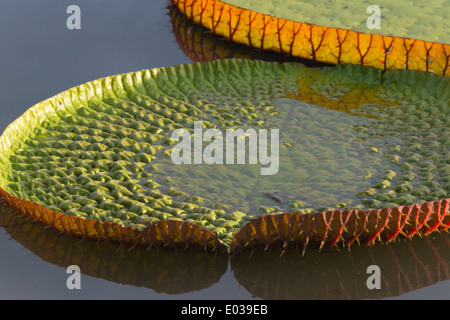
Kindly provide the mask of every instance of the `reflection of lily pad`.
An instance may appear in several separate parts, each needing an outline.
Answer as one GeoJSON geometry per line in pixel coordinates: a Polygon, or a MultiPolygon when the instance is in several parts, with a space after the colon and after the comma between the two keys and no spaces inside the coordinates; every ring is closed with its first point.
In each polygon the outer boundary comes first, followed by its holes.
{"type": "Polygon", "coordinates": [[[181,294],[205,289],[217,284],[230,268],[238,284],[255,296],[264,299],[367,299],[393,297],[444,281],[449,280],[450,274],[441,271],[450,267],[450,250],[449,235],[445,233],[435,234],[431,237],[417,239],[413,242],[404,239],[391,244],[388,251],[382,246],[356,247],[351,250],[327,250],[325,254],[310,254],[303,257],[299,256],[296,249],[287,250],[280,259],[281,249],[274,249],[269,252],[254,252],[244,253],[229,260],[225,257],[191,252],[184,253],[165,250],[147,250],[136,247],[132,250],[125,246],[118,246],[104,242],[81,241],[42,227],[11,208],[7,210],[7,205],[0,201],[0,226],[7,232],[9,236],[35,255],[47,262],[64,268],[73,264],[77,264],[85,275],[127,285],[149,288],[157,292],[172,294],[181,294]],[[367,290],[366,283],[367,275],[360,270],[366,270],[368,260],[385,270],[395,264],[395,268],[382,279],[382,287],[387,289],[382,292],[378,290],[367,290]],[[354,276],[359,274],[361,282],[354,276]],[[411,260],[420,262],[412,265],[411,260]],[[270,267],[260,268],[269,263],[270,267]],[[314,293],[307,288],[315,288],[314,293]]]}
{"type": "MultiPolygon", "coordinates": [[[[129,247],[115,245],[105,242],[82,241],[56,232],[50,229],[43,229],[41,225],[32,221],[19,212],[10,208],[0,213],[0,225],[11,237],[34,255],[49,263],[65,268],[70,265],[78,265],[84,275],[126,285],[149,288],[155,291],[170,294],[180,294],[202,290],[216,284],[228,268],[228,259],[222,256],[206,255],[201,252],[184,252],[148,250],[144,248],[135,248],[131,251],[129,247]]],[[[7,205],[0,201],[0,210],[7,205]]]]}
{"type": "Polygon", "coordinates": [[[299,58],[273,51],[264,51],[241,44],[229,41],[220,36],[214,34],[207,29],[202,27],[188,19],[173,5],[169,7],[174,36],[183,52],[187,56],[194,62],[206,62],[219,59],[242,59],[259,60],[275,62],[299,62],[309,67],[320,66],[326,66],[330,64],[312,62],[311,60],[299,58]]]}
{"type": "Polygon", "coordinates": [[[59,230],[76,235],[138,244],[167,245],[183,248],[195,246],[223,252],[231,248],[236,251],[257,238],[263,242],[317,241],[322,244],[334,244],[342,240],[389,240],[400,234],[426,233],[446,226],[444,217],[448,210],[441,200],[448,197],[448,113],[448,78],[414,71],[398,71],[381,74],[374,68],[357,66],[311,69],[295,63],[282,64],[239,60],[230,60],[147,70],[100,79],[66,91],[34,106],[6,129],[1,138],[1,192],[12,205],[59,230]],[[280,128],[281,135],[280,164],[286,167],[285,177],[261,180],[254,168],[239,167],[235,172],[218,172],[218,184],[208,183],[209,175],[202,166],[182,183],[161,160],[168,159],[174,144],[171,134],[178,128],[192,129],[195,122],[201,120],[205,128],[280,128]],[[240,189],[255,194],[247,207],[235,202],[240,189]],[[215,188],[222,197],[220,201],[209,198],[208,187],[215,188]],[[405,206],[409,211],[391,211],[394,206],[405,206]],[[270,208],[257,214],[253,209],[260,206],[270,208]],[[353,94],[367,88],[370,94],[353,94]],[[321,216],[307,212],[329,211],[321,216]],[[289,211],[293,214],[263,215],[289,211]],[[321,184],[329,189],[312,190],[321,184]],[[420,214],[427,205],[429,209],[424,217],[420,214]],[[230,190],[231,180],[235,183],[235,190],[230,190]],[[412,206],[420,201],[430,204],[412,206]],[[321,191],[316,198],[310,194],[321,191]]]}
{"type": "Polygon", "coordinates": [[[381,1],[377,4],[382,10],[382,29],[368,29],[367,24],[367,8],[374,3],[357,1],[316,1],[312,4],[304,1],[284,1],[272,0],[263,2],[255,0],[246,1],[240,0],[173,0],[174,5],[187,17],[211,31],[232,41],[260,49],[276,51],[315,61],[337,64],[347,63],[369,65],[383,70],[400,69],[410,69],[427,71],[442,75],[449,75],[450,47],[447,30],[448,20],[445,14],[446,1],[434,0],[425,4],[417,0],[403,4],[390,1],[381,1]]]}
{"type": "Polygon", "coordinates": [[[293,247],[283,252],[281,248],[273,249],[268,252],[264,251],[253,251],[239,255],[230,260],[231,268],[237,281],[253,295],[262,299],[271,300],[288,300],[361,299],[380,299],[390,297],[397,297],[409,292],[432,286],[439,282],[449,280],[450,275],[443,271],[450,267],[450,247],[449,236],[446,232],[428,237],[414,240],[402,239],[390,244],[388,249],[384,246],[356,247],[349,251],[345,250],[326,250],[323,255],[312,252],[304,256],[300,256],[297,249],[293,247]],[[368,290],[366,283],[368,276],[366,272],[369,265],[376,265],[382,270],[389,270],[381,279],[381,290],[368,290]]]}

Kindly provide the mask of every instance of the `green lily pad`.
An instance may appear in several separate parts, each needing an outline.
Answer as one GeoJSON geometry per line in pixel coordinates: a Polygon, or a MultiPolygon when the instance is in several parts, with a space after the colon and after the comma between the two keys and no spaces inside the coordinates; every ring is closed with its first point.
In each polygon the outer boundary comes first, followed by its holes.
{"type": "MultiPolygon", "coordinates": [[[[449,197],[448,181],[449,139],[449,79],[435,75],[405,70],[382,73],[371,67],[352,66],[312,69],[293,63],[282,64],[257,61],[228,60],[146,70],[99,79],[68,90],[34,106],[7,128],[1,137],[0,166],[0,187],[13,196],[36,203],[61,214],[108,223],[115,223],[138,230],[144,230],[157,221],[168,220],[187,221],[211,231],[229,248],[234,235],[252,219],[262,215],[289,212],[308,213],[318,211],[348,208],[366,209],[381,208],[391,204],[405,205],[421,201],[432,201],[449,197]],[[222,134],[228,129],[280,130],[278,169],[270,175],[262,175],[261,170],[267,163],[222,164],[218,163],[175,164],[171,155],[179,143],[172,134],[178,129],[185,129],[194,140],[198,122],[202,130],[215,129],[222,134]],[[433,152],[426,165],[420,162],[433,152]]],[[[212,143],[201,141],[201,146],[207,148],[212,143]]]]}

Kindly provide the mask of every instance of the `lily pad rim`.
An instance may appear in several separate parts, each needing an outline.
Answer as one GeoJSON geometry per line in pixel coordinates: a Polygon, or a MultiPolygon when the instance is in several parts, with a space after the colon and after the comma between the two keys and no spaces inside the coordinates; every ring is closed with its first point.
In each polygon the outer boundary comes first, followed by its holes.
{"type": "MultiPolygon", "coordinates": [[[[5,148],[4,143],[4,134],[10,130],[14,130],[14,126],[18,124],[23,115],[33,111],[46,101],[56,99],[67,91],[77,88],[85,84],[126,75],[153,70],[158,70],[172,68],[165,66],[149,69],[142,69],[137,71],[120,73],[119,74],[102,77],[79,85],[74,86],[46,99],[45,99],[31,107],[21,116],[8,125],[0,137],[0,149],[5,148]]],[[[16,205],[15,203],[23,204],[27,203],[31,203],[34,210],[39,209],[49,214],[59,214],[67,217],[69,216],[49,209],[41,205],[29,200],[16,197],[9,193],[0,186],[0,195],[7,199],[12,199],[12,202],[7,200],[9,204],[20,211],[25,214],[31,215],[27,210],[23,210],[20,205],[16,205]]],[[[211,239],[220,243],[219,247],[221,252],[226,247],[218,237],[209,230],[203,227],[188,221],[173,221],[179,224],[185,224],[199,228],[211,236],[211,239]]],[[[102,222],[98,220],[79,217],[74,217],[83,221],[95,221],[101,225],[108,225],[123,228],[129,230],[140,231],[130,226],[124,226],[118,223],[110,222],[102,222]]],[[[232,244],[234,243],[237,235],[247,226],[253,222],[260,220],[267,216],[271,216],[275,214],[265,214],[257,217],[249,221],[233,235],[232,244]]],[[[278,216],[288,215],[317,216],[328,211],[307,213],[297,213],[287,212],[276,214],[278,216]]],[[[260,62],[264,64],[269,63],[280,65],[287,64],[292,64],[299,65],[298,63],[288,62],[268,62],[255,60],[256,63],[260,62]]],[[[422,71],[412,70],[388,70],[387,73],[399,72],[422,73],[422,71]]],[[[155,226],[164,221],[171,221],[168,219],[152,223],[143,230],[150,230],[150,227],[155,226]]],[[[184,64],[187,65],[212,63],[222,63],[223,60],[201,63],[195,62],[184,64]]],[[[409,206],[402,206],[383,208],[388,209],[410,207],[416,206],[423,203],[417,203],[409,206]]],[[[250,61],[246,59],[226,59],[229,61],[236,61],[245,63],[250,61]]],[[[380,210],[382,209],[360,210],[355,209],[356,212],[363,212],[367,214],[375,210],[380,210]]],[[[450,198],[443,199],[429,202],[426,203],[433,203],[450,200],[450,198]]],[[[350,211],[346,209],[332,210],[332,212],[339,212],[350,211]]],[[[238,248],[230,251],[226,250],[228,255],[232,255],[234,251],[238,251],[238,248]]],[[[377,68],[369,66],[364,66],[364,68],[372,69],[381,72],[377,68]]],[[[334,68],[345,68],[347,65],[339,65],[334,68]]],[[[320,69],[333,69],[333,67],[321,67],[320,69]]],[[[302,68],[311,69],[318,69],[312,68],[302,65],[302,68]]],[[[449,78],[442,77],[446,82],[449,78]]],[[[358,66],[351,66],[355,68],[358,66]]]]}

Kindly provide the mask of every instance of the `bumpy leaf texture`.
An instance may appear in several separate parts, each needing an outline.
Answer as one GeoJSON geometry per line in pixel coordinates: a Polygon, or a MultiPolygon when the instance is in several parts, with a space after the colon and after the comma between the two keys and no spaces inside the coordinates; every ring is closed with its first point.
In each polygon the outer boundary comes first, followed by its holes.
{"type": "MultiPolygon", "coordinates": [[[[449,78],[426,73],[405,70],[380,73],[374,68],[350,65],[336,68],[309,69],[298,63],[276,63],[240,60],[221,60],[207,63],[199,63],[147,70],[99,79],[68,90],[34,106],[9,126],[0,138],[0,194],[8,204],[37,220],[62,232],[79,237],[125,243],[131,245],[205,250],[219,254],[235,254],[246,248],[296,244],[304,251],[310,243],[320,247],[342,245],[349,246],[355,242],[371,244],[377,241],[391,241],[400,235],[410,237],[447,229],[450,225],[448,193],[443,188],[448,188],[449,166],[445,162],[448,157],[448,117],[441,118],[440,114],[448,115],[449,78]],[[306,89],[312,102],[318,96],[325,96],[326,100],[341,100],[362,112],[367,105],[374,116],[380,117],[381,133],[426,139],[423,145],[407,144],[403,153],[393,155],[393,159],[411,158],[408,162],[419,163],[413,149],[433,155],[434,163],[424,162],[417,166],[417,173],[429,178],[433,192],[416,197],[408,194],[408,181],[396,181],[400,184],[385,194],[389,181],[384,180],[376,199],[366,198],[369,209],[348,208],[310,213],[287,213],[258,216],[196,205],[192,198],[181,200],[170,190],[161,189],[152,179],[158,169],[154,164],[164,157],[172,144],[169,138],[175,128],[190,128],[193,122],[202,118],[207,127],[238,126],[263,122],[270,118],[277,99],[302,100],[298,94],[306,89]],[[350,93],[360,86],[375,88],[375,101],[361,95],[355,97],[350,93]],[[391,200],[406,204],[378,208],[380,201],[398,193],[402,196],[391,200]],[[434,139],[430,127],[442,128],[442,135],[427,148],[427,139],[434,139]],[[407,202],[422,196],[429,201],[412,204],[407,202]],[[433,177],[428,170],[438,170],[441,177],[433,177]],[[420,122],[414,125],[416,114],[421,116],[420,122]],[[389,120],[394,132],[385,128],[389,120]],[[330,85],[327,92],[320,91],[326,84],[330,85]],[[410,126],[403,125],[408,116],[410,126]],[[270,113],[263,117],[264,110],[270,113]]],[[[413,175],[414,166],[405,164],[404,179],[413,175]]],[[[304,103],[296,108],[307,108],[304,103]]]]}

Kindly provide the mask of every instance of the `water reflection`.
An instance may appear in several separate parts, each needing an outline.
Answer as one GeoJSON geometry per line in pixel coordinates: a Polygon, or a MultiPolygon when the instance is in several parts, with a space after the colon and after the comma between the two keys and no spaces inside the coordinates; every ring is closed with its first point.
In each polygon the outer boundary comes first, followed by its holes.
{"type": "Polygon", "coordinates": [[[221,256],[208,255],[202,252],[178,252],[166,250],[148,250],[141,248],[132,248],[102,241],[97,242],[76,238],[63,234],[59,234],[53,229],[43,228],[41,224],[28,219],[22,214],[10,208],[3,201],[0,205],[0,225],[8,232],[11,237],[33,253],[45,261],[64,268],[70,265],[78,265],[83,274],[121,284],[125,284],[152,289],[158,293],[177,294],[201,290],[209,287],[216,283],[225,272],[228,266],[228,258],[221,256]]]}
{"type": "Polygon", "coordinates": [[[351,251],[331,249],[319,253],[316,249],[310,248],[303,257],[295,247],[290,248],[281,256],[281,250],[244,252],[230,259],[197,252],[178,252],[152,249],[148,250],[117,245],[112,243],[85,241],[56,233],[53,229],[46,229],[40,224],[27,220],[25,216],[1,204],[0,224],[9,234],[16,241],[45,261],[64,268],[72,264],[79,265],[83,274],[117,283],[148,288],[160,293],[178,294],[202,290],[216,284],[225,273],[229,262],[237,282],[254,296],[265,299],[377,299],[397,296],[450,279],[450,237],[447,233],[441,234],[437,233],[427,238],[420,238],[413,240],[403,239],[388,245],[352,247],[351,251]],[[369,265],[378,265],[381,270],[381,290],[369,290],[365,284],[369,276],[366,272],[369,265]]]}
{"type": "Polygon", "coordinates": [[[321,63],[295,57],[273,51],[255,49],[241,44],[231,42],[222,37],[215,35],[205,28],[199,26],[184,17],[175,6],[169,6],[169,14],[171,18],[173,28],[173,32],[178,43],[183,52],[194,62],[205,62],[220,59],[226,59],[231,58],[285,62],[298,62],[310,67],[318,67],[329,66],[329,64],[321,63]]]}
{"type": "Polygon", "coordinates": [[[251,293],[264,299],[377,299],[389,297],[395,297],[446,280],[450,279],[450,237],[446,234],[437,234],[430,237],[412,240],[405,239],[386,245],[378,245],[371,247],[354,247],[349,251],[345,249],[340,250],[334,249],[319,253],[313,249],[306,252],[305,256],[298,255],[298,249],[290,248],[280,257],[281,249],[269,252],[255,251],[240,255],[231,260],[231,266],[239,283],[251,293]],[[381,289],[369,290],[366,283],[371,273],[366,273],[369,265],[376,265],[380,267],[381,273],[381,289]]]}

